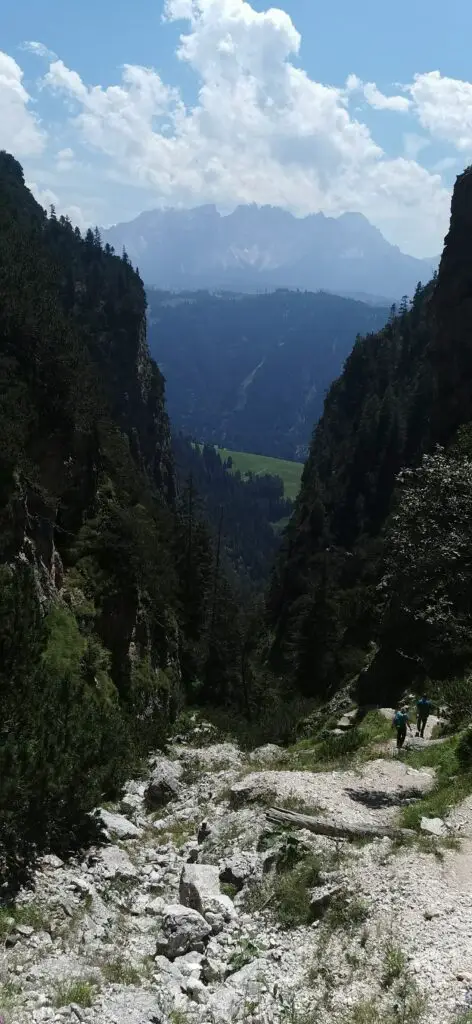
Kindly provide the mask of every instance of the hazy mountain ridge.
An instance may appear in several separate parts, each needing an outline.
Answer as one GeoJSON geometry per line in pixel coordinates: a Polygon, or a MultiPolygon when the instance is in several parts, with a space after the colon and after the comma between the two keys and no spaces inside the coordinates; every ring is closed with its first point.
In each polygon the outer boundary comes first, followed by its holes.
{"type": "Polygon", "coordinates": [[[194,289],[225,289],[249,292],[271,290],[278,287],[386,297],[392,301],[413,293],[418,281],[429,279],[438,262],[435,258],[421,260],[405,254],[386,240],[378,229],[359,213],[346,213],[337,218],[327,217],[322,213],[300,218],[276,207],[239,206],[229,215],[221,216],[215,206],[207,205],[188,210],[173,209],[145,211],[132,221],[116,225],[102,232],[104,240],[120,251],[124,245],[132,262],[139,266],[142,278],[148,285],[171,290],[194,289]]]}
{"type": "Polygon", "coordinates": [[[228,448],[291,459],[302,459],[306,456],[313,427],[322,412],[325,393],[340,372],[358,333],[377,331],[385,324],[389,310],[325,293],[297,293],[285,290],[263,295],[227,294],[221,297],[207,292],[172,294],[148,289],[149,345],[165,377],[169,412],[174,428],[202,442],[225,444],[228,448]]]}

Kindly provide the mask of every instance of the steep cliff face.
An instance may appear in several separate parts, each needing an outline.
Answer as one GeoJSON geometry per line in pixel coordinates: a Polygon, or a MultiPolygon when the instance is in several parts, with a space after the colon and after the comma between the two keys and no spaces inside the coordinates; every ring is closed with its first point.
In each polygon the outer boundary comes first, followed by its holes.
{"type": "Polygon", "coordinates": [[[179,525],[173,506],[173,470],[163,378],[148,353],[145,330],[145,299],[142,283],[127,260],[102,247],[98,233],[88,232],[84,240],[66,219],[47,218],[24,185],[21,167],[8,154],[0,154],[0,689],[5,742],[0,748],[0,813],[6,824],[0,839],[0,873],[7,857],[16,862],[50,841],[51,835],[70,834],[73,823],[108,787],[118,784],[130,761],[149,742],[157,743],[171,712],[179,677],[179,650],[185,631],[182,621],[177,558],[179,525]]]}
{"type": "MultiPolygon", "coordinates": [[[[316,426],[297,507],[286,534],[283,551],[275,569],[268,607],[277,632],[273,658],[291,669],[299,686],[310,694],[328,692],[363,667],[369,643],[377,638],[379,593],[378,588],[382,563],[382,535],[392,504],[397,474],[402,467],[413,465],[437,443],[449,445],[460,426],[472,421],[472,346],[469,335],[472,316],[472,171],[468,170],[457,180],[452,203],[451,222],[437,279],[424,288],[418,287],[412,302],[399,308],[382,331],[357,341],[343,373],[329,391],[320,423],[316,426]]],[[[405,674],[405,662],[398,671],[405,674]]]]}
{"type": "Polygon", "coordinates": [[[457,428],[472,419],[472,341],[471,337],[472,305],[472,168],[468,168],[457,180],[452,198],[450,228],[446,238],[434,298],[434,310],[436,325],[432,355],[436,387],[433,414],[433,431],[436,439],[446,443],[457,428]]]}
{"type": "MultiPolygon", "coordinates": [[[[144,632],[138,628],[147,584],[139,550],[146,543],[138,535],[135,509],[134,522],[126,521],[130,507],[140,508],[145,529],[170,532],[173,518],[168,503],[174,491],[169,425],[165,409],[163,378],[148,354],[145,329],[145,298],[141,282],[127,262],[102,249],[99,238],[90,232],[83,241],[67,222],[46,218],[23,185],[21,169],[6,155],[1,166],[3,259],[4,329],[2,350],[5,388],[3,449],[11,476],[2,510],[14,530],[5,553],[11,557],[21,553],[36,565],[36,577],[46,589],[67,587],[68,574],[59,565],[82,572],[87,595],[97,601],[99,629],[112,652],[118,643],[121,652],[115,659],[117,671],[131,637],[144,632]],[[103,551],[95,552],[89,538],[93,522],[100,534],[106,523],[121,544],[130,544],[129,563],[118,554],[101,573],[115,580],[114,597],[101,592],[84,567],[94,559],[103,562],[103,551]]],[[[157,664],[167,657],[164,628],[157,648],[151,642],[152,625],[148,620],[146,644],[157,664]]]]}

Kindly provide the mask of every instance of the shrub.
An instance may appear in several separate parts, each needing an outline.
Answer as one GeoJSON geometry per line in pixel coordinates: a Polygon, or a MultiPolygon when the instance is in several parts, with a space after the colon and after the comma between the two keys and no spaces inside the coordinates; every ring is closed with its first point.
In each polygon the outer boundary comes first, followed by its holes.
{"type": "Polygon", "coordinates": [[[58,984],[55,989],[53,1003],[55,1007],[60,1008],[73,1003],[87,1008],[92,1006],[96,988],[93,982],[87,979],[82,979],[78,978],[68,982],[63,982],[58,984]]]}
{"type": "Polygon", "coordinates": [[[406,960],[404,952],[396,945],[388,944],[385,950],[384,959],[383,970],[381,982],[383,988],[388,989],[405,974],[406,964],[406,960]]]}
{"type": "Polygon", "coordinates": [[[311,892],[320,882],[321,861],[317,856],[311,855],[295,867],[285,871],[275,880],[274,889],[274,909],[280,924],[285,928],[291,928],[310,923],[313,917],[310,898],[311,892]]]}

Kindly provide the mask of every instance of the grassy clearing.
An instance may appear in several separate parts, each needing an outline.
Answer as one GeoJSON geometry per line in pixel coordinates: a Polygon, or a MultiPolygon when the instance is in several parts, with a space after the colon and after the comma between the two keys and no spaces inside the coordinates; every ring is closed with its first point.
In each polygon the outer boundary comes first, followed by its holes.
{"type": "Polygon", "coordinates": [[[304,464],[250,453],[238,452],[222,449],[217,449],[220,457],[224,461],[231,457],[233,461],[232,468],[234,472],[239,471],[243,477],[250,473],[257,475],[270,475],[280,477],[284,484],[284,496],[294,501],[299,493],[304,464]]]}
{"type": "Polygon", "coordinates": [[[436,773],[436,780],[433,789],[416,803],[404,808],[401,814],[401,822],[406,828],[419,829],[422,816],[444,818],[452,808],[472,793],[472,770],[465,770],[460,758],[461,740],[457,737],[452,737],[443,744],[422,749],[406,751],[402,756],[409,765],[416,768],[433,767],[436,773]]]}

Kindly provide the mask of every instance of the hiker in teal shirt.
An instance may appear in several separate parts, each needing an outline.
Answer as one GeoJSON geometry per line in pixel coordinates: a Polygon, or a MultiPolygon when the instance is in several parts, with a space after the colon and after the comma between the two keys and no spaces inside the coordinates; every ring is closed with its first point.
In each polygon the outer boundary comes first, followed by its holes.
{"type": "Polygon", "coordinates": [[[417,735],[424,739],[424,733],[428,718],[431,712],[432,706],[432,702],[423,695],[417,703],[417,735]]]}
{"type": "Polygon", "coordinates": [[[397,748],[402,749],[406,736],[407,728],[412,731],[407,711],[403,709],[398,709],[395,714],[393,724],[397,731],[397,748]]]}

